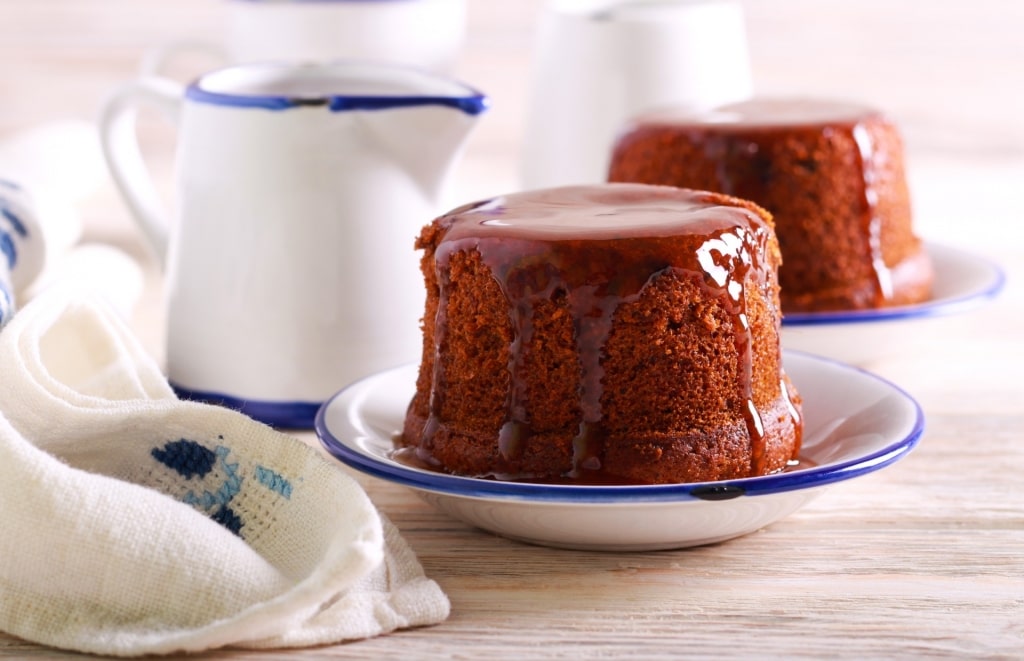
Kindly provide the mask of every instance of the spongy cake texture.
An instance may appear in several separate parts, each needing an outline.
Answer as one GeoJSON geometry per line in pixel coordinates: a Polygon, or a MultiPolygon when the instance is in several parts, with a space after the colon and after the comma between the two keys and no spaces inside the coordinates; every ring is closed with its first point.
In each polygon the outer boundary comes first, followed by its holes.
{"type": "Polygon", "coordinates": [[[913,232],[910,197],[905,174],[903,142],[895,123],[878,110],[852,104],[810,99],[754,99],[698,114],[663,109],[635,119],[619,138],[612,157],[609,181],[668,185],[716,191],[754,201],[772,213],[785,264],[780,268],[781,301],[784,311],[855,310],[921,302],[931,295],[932,271],[925,248],[913,232]]]}
{"type": "Polygon", "coordinates": [[[418,239],[427,292],[422,363],[401,440],[422,462],[455,474],[512,479],[601,483],[675,483],[743,477],[781,471],[798,453],[801,427],[798,395],[780,365],[777,267],[780,257],[769,214],[753,204],[721,195],[656,186],[613,184],[526,192],[461,207],[426,226],[418,239]]]}

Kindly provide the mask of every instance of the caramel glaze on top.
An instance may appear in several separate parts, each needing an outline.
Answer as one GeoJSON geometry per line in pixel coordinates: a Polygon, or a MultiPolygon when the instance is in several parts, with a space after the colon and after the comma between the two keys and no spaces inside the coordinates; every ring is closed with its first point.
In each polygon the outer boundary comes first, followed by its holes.
{"type": "Polygon", "coordinates": [[[783,308],[787,311],[878,307],[921,301],[930,295],[930,266],[917,238],[911,234],[910,202],[903,168],[902,143],[896,127],[878,110],[856,104],[833,100],[756,98],[701,113],[667,109],[638,116],[618,140],[608,180],[704,188],[755,201],[773,213],[785,263],[780,272],[783,308]]]}
{"type": "MultiPolygon", "coordinates": [[[[512,331],[505,419],[497,435],[500,457],[511,466],[534,431],[531,426],[524,355],[534,333],[534,312],[545,301],[564,296],[572,319],[578,358],[580,420],[572,445],[572,469],[562,477],[575,481],[606,482],[610,478],[601,461],[607,434],[602,425],[603,351],[619,307],[638,298],[647,283],[670,271],[699,282],[708,297],[717,300],[733,319],[735,347],[740,360],[738,391],[744,401],[743,413],[751,446],[751,474],[763,474],[765,430],[751,388],[752,339],[746,311],[746,287],[767,285],[766,269],[775,268],[775,261],[766,259],[772,230],[769,216],[752,204],[717,194],[632,184],[615,184],[518,193],[464,206],[435,221],[433,267],[439,289],[438,306],[432,329],[434,358],[428,417],[420,439],[403,439],[418,448],[418,458],[432,464],[431,439],[446,423],[442,418],[444,384],[440,356],[448,333],[446,304],[451,255],[478,253],[507,300],[512,331]]],[[[491,475],[505,480],[525,477],[499,468],[491,475]]],[[[799,427],[797,407],[789,405],[794,427],[799,427]]],[[[784,383],[783,396],[791,397],[784,383]]]]}

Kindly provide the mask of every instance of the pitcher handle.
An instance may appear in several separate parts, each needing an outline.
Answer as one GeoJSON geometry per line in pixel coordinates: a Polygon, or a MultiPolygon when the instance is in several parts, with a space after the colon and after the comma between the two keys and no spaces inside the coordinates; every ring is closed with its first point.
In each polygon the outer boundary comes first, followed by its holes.
{"type": "Polygon", "coordinates": [[[166,265],[169,229],[168,212],[160,200],[151,175],[143,159],[135,129],[136,108],[140,105],[152,106],[177,125],[183,101],[183,87],[172,80],[155,77],[144,77],[123,85],[110,96],[102,108],[99,121],[101,147],[113,180],[123,197],[132,215],[158,258],[161,268],[166,265]]]}
{"type": "Polygon", "coordinates": [[[223,66],[228,63],[229,59],[226,49],[222,46],[211,41],[185,39],[172,42],[152,48],[145,53],[140,64],[140,73],[145,76],[164,76],[173,66],[173,61],[183,55],[198,55],[210,60],[216,66],[223,66]]]}

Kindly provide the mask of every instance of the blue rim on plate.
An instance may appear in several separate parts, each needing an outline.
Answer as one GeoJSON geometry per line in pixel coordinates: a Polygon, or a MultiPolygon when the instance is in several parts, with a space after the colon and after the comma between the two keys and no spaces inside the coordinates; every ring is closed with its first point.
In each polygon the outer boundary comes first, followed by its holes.
{"type": "Polygon", "coordinates": [[[318,412],[314,424],[315,431],[325,449],[343,463],[364,473],[410,488],[468,498],[511,499],[535,502],[557,502],[623,504],[642,502],[674,502],[692,500],[727,500],[743,496],[757,496],[818,487],[849,479],[878,470],[900,459],[915,447],[924,431],[925,421],[922,409],[913,397],[891,382],[870,372],[832,360],[798,352],[786,351],[787,355],[801,356],[852,371],[879,382],[904,398],[913,406],[915,418],[913,425],[906,435],[873,452],[845,461],[765,476],[709,482],[657,485],[617,486],[553,485],[518,482],[507,482],[457,476],[404,466],[395,462],[385,461],[357,450],[331,433],[325,419],[327,411],[333,402],[353,389],[358,389],[365,379],[351,384],[328,400],[318,412]]]}
{"type": "Polygon", "coordinates": [[[926,247],[933,260],[936,274],[936,295],[932,300],[918,304],[875,309],[846,311],[785,313],[782,321],[783,327],[904,320],[949,315],[966,311],[996,297],[1004,287],[1006,279],[1002,269],[991,262],[968,252],[946,246],[926,242],[926,247]],[[946,267],[952,265],[970,268],[976,282],[965,288],[957,288],[957,283],[946,283],[944,276],[949,275],[946,267]]]}

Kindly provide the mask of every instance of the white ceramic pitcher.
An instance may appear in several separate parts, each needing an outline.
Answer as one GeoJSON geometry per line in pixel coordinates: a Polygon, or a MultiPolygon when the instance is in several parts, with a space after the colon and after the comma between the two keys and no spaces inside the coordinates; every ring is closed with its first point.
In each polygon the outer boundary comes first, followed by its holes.
{"type": "Polygon", "coordinates": [[[184,90],[169,80],[145,77],[122,87],[110,98],[101,117],[101,142],[115,181],[157,254],[167,262],[167,367],[169,379],[182,396],[231,405],[266,423],[292,427],[309,427],[321,402],[341,387],[367,373],[418,358],[423,295],[414,241],[421,227],[439,213],[443,185],[467,134],[488,102],[482,94],[460,83],[396,65],[339,62],[307,65],[267,64],[240,65],[206,74],[184,90]],[[169,221],[141,159],[131,119],[138,104],[154,104],[179,123],[176,220],[169,221]]]}

